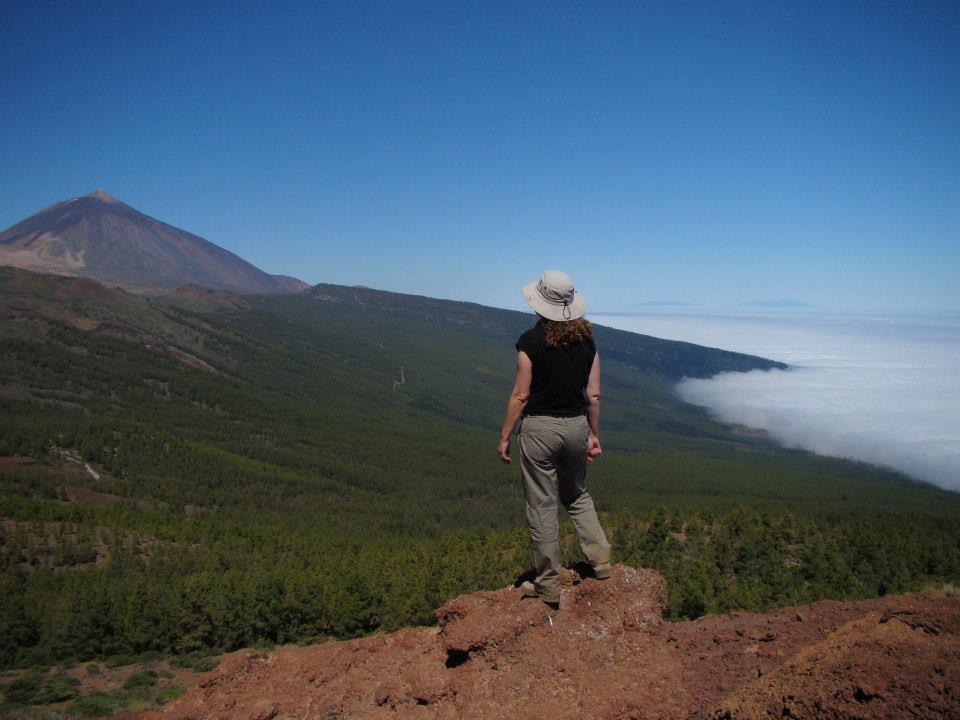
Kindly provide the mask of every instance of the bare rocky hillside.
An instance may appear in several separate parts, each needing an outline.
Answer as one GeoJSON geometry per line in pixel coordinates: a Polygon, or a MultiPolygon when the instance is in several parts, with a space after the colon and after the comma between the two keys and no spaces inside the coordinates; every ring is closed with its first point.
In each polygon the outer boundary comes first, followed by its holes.
{"type": "Polygon", "coordinates": [[[135,292],[158,293],[189,283],[239,292],[268,293],[298,292],[309,285],[293,277],[268,274],[231,252],[200,237],[150,217],[98,189],[87,195],[56,203],[0,233],[0,264],[51,274],[86,277],[135,292]]]}

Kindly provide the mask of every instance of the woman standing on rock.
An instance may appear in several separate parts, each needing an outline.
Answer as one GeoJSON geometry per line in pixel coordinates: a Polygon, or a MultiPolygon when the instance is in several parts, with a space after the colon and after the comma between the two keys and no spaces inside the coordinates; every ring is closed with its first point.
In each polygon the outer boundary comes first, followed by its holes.
{"type": "Polygon", "coordinates": [[[558,502],[563,504],[574,523],[582,549],[597,578],[610,577],[610,549],[586,486],[586,464],[601,454],[599,431],[600,365],[589,322],[583,317],[587,305],[567,274],[550,269],[523,288],[524,297],[540,318],[534,327],[523,333],[516,344],[518,363],[514,388],[509,398],[498,450],[501,461],[510,464],[510,436],[517,424],[526,518],[534,555],[536,578],[520,586],[524,594],[556,606],[560,600],[560,562],[558,502]]]}

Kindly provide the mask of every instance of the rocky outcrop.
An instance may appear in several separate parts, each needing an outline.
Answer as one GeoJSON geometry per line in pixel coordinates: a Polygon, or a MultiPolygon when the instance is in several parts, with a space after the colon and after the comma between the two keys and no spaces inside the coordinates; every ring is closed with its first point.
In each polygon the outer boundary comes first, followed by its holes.
{"type": "Polygon", "coordinates": [[[611,579],[602,581],[567,570],[558,612],[512,588],[460,596],[436,611],[439,626],[403,629],[399,632],[308,647],[283,647],[269,653],[244,651],[232,654],[178,700],[143,716],[150,719],[391,718],[666,718],[852,717],[875,718],[960,716],[960,599],[929,595],[905,595],[858,602],[825,601],[764,614],[736,613],[673,624],[662,621],[667,582],[656,572],[617,565],[611,579]]]}
{"type": "Polygon", "coordinates": [[[191,283],[182,286],[163,296],[167,302],[203,312],[231,311],[249,308],[249,303],[241,296],[228,290],[219,290],[201,287],[191,283]]]}

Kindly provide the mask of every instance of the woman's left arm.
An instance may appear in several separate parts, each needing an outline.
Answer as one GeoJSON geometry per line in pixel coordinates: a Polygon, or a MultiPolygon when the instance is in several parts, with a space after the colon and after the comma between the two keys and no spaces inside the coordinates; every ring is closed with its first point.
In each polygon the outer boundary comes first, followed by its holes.
{"type": "Polygon", "coordinates": [[[520,418],[529,398],[532,375],[532,361],[524,351],[519,351],[517,368],[514,387],[509,397],[505,417],[498,447],[498,456],[503,463],[508,464],[512,462],[510,455],[510,437],[520,418]]]}

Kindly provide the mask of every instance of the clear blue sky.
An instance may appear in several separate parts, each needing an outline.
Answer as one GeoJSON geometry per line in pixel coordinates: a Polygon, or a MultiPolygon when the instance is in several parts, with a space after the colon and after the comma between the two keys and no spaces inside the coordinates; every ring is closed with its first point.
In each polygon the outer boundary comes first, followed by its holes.
{"type": "Polygon", "coordinates": [[[25,2],[0,0],[0,226],[7,227],[51,203],[102,187],[130,205],[226,247],[271,273],[518,307],[520,285],[548,267],[569,271],[595,308],[664,299],[714,304],[785,298],[838,307],[960,308],[960,2],[837,2],[467,3],[25,2]]]}

